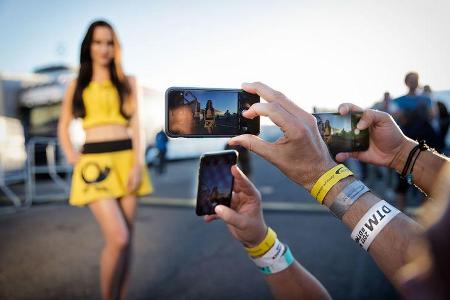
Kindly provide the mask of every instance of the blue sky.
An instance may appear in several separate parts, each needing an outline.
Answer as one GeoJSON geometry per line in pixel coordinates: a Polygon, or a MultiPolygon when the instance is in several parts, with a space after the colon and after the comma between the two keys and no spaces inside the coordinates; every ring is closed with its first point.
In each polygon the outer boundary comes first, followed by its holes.
{"type": "Polygon", "coordinates": [[[24,1],[0,0],[0,34],[2,41],[0,56],[0,72],[13,73],[28,72],[38,65],[61,62],[77,66],[80,44],[88,25],[93,19],[104,18],[111,21],[116,28],[123,47],[123,58],[125,70],[150,87],[163,91],[170,86],[192,86],[238,88],[243,81],[263,81],[286,94],[305,109],[310,109],[313,105],[335,109],[340,102],[349,101],[365,106],[379,100],[386,89],[396,96],[404,93],[403,76],[410,70],[419,71],[423,84],[429,84],[436,90],[450,89],[450,38],[450,2],[443,0],[427,1],[423,0],[397,1],[320,0],[296,1],[120,1],[24,1]]]}

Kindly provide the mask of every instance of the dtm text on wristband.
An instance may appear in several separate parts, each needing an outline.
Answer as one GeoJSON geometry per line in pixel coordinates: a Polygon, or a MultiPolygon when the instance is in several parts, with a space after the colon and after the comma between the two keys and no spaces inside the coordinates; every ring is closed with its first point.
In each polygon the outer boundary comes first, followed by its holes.
{"type": "Polygon", "coordinates": [[[373,205],[366,214],[362,217],[353,230],[351,234],[352,239],[356,242],[363,248],[367,251],[372,243],[376,237],[382,230],[400,211],[388,203],[386,201],[382,200],[373,205]]]}

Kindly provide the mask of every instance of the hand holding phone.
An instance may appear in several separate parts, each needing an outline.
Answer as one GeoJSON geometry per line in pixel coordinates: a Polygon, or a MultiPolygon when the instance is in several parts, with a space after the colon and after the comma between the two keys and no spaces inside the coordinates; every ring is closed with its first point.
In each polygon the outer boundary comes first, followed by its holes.
{"type": "Polygon", "coordinates": [[[234,238],[241,242],[244,246],[249,248],[257,246],[265,238],[267,230],[262,211],[261,195],[254,185],[247,177],[237,166],[233,166],[231,170],[234,180],[234,192],[231,208],[223,206],[219,206],[215,208],[216,215],[206,215],[204,218],[206,222],[210,222],[219,219],[223,220],[227,224],[230,231],[234,238]]]}
{"type": "Polygon", "coordinates": [[[246,133],[258,135],[260,129],[259,118],[247,119],[242,116],[242,111],[248,109],[251,105],[260,101],[259,96],[239,89],[216,89],[194,88],[173,87],[166,90],[166,132],[169,137],[231,137],[246,133]]]}
{"type": "Polygon", "coordinates": [[[354,112],[343,116],[338,113],[319,113],[313,114],[317,121],[317,125],[321,136],[328,148],[331,154],[334,156],[338,153],[343,152],[347,152],[364,151],[368,149],[369,145],[369,133],[368,129],[360,130],[356,127],[363,114],[354,112]]]}
{"type": "Polygon", "coordinates": [[[237,163],[238,152],[234,150],[228,150],[224,151],[206,153],[201,156],[200,162],[196,210],[196,214],[200,216],[215,214],[214,209],[216,205],[221,204],[230,207],[231,202],[234,179],[231,172],[231,167],[237,163]]]}

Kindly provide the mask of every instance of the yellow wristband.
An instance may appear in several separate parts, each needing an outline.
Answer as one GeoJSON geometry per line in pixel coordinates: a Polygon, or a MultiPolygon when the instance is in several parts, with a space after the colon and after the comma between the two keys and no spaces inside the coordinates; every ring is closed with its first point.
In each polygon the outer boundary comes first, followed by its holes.
{"type": "Polygon", "coordinates": [[[328,171],[319,178],[311,190],[311,195],[321,204],[329,191],[336,183],[345,178],[353,174],[345,165],[339,164],[328,171]]]}
{"type": "Polygon", "coordinates": [[[275,243],[277,236],[275,232],[269,227],[266,236],[262,242],[257,246],[252,248],[245,248],[245,249],[250,256],[254,257],[258,257],[263,255],[269,250],[270,250],[275,243]]]}

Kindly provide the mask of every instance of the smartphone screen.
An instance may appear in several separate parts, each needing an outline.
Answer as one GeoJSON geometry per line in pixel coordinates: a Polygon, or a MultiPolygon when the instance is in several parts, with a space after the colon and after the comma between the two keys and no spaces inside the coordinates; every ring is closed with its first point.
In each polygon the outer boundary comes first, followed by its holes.
{"type": "Polygon", "coordinates": [[[238,153],[234,150],[228,150],[219,152],[203,154],[200,160],[199,176],[197,197],[196,214],[200,216],[208,214],[215,214],[214,207],[219,204],[230,206],[232,194],[234,178],[231,172],[231,166],[236,165],[238,153]]]}
{"type": "Polygon", "coordinates": [[[236,89],[212,89],[190,88],[175,88],[169,88],[166,92],[166,108],[167,112],[166,125],[166,133],[172,137],[229,137],[239,135],[244,133],[259,134],[259,117],[252,120],[243,118],[241,113],[244,109],[248,109],[253,103],[259,102],[259,96],[236,89]]]}
{"type": "Polygon", "coordinates": [[[313,115],[316,117],[318,128],[322,138],[327,145],[329,150],[332,155],[335,155],[340,152],[344,152],[363,151],[368,149],[369,145],[369,130],[360,130],[355,128],[361,117],[361,113],[354,113],[342,116],[338,113],[318,113],[313,115]]]}

